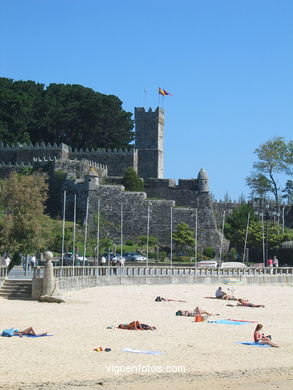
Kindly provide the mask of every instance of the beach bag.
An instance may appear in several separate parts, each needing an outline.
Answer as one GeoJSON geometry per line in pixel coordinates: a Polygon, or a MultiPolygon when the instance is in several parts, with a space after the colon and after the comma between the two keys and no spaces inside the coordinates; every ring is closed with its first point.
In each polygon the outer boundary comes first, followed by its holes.
{"type": "Polygon", "coordinates": [[[12,337],[14,334],[14,328],[9,328],[11,329],[4,329],[2,332],[2,336],[5,337],[12,337]]]}

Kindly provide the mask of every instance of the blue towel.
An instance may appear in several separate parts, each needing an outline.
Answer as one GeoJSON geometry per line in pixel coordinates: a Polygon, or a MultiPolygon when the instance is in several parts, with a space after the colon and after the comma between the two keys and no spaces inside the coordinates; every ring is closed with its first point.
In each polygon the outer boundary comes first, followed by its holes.
{"type": "Polygon", "coordinates": [[[208,323],[210,323],[225,324],[230,325],[237,325],[252,324],[249,322],[238,321],[226,320],[217,320],[215,321],[208,321],[208,323]]]}
{"type": "Polygon", "coordinates": [[[239,344],[252,346],[265,347],[272,347],[271,345],[263,344],[255,342],[236,342],[239,344]]]}
{"type": "Polygon", "coordinates": [[[139,353],[144,354],[148,354],[157,355],[163,353],[163,352],[156,351],[140,350],[128,348],[123,349],[123,352],[139,353]]]}

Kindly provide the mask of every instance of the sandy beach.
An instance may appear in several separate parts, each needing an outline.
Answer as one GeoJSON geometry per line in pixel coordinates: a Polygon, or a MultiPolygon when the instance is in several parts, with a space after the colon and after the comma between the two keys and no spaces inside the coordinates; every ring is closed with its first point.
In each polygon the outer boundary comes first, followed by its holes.
{"type": "Polygon", "coordinates": [[[0,330],[12,327],[20,329],[32,326],[38,331],[45,331],[54,336],[38,338],[0,337],[0,388],[7,389],[87,389],[161,389],[199,389],[205,386],[210,390],[235,389],[241,390],[256,389],[291,389],[293,385],[293,288],[288,286],[277,287],[237,285],[233,287],[235,296],[245,298],[256,304],[264,304],[266,308],[234,307],[227,306],[227,301],[203,298],[214,295],[217,285],[107,286],[63,293],[67,302],[63,304],[40,303],[35,301],[17,301],[0,299],[0,330]],[[174,315],[178,309],[191,310],[198,306],[218,315],[208,320],[229,319],[255,321],[264,325],[264,333],[272,335],[273,340],[280,348],[259,347],[243,345],[238,342],[251,341],[256,323],[229,325],[203,322],[197,324],[192,317],[181,317],[174,315]],[[107,327],[130,322],[134,320],[156,326],[157,331],[130,331],[107,327]],[[124,353],[125,348],[146,351],[156,351],[162,354],[124,353]],[[156,296],[187,301],[183,302],[155,302],[156,296]],[[110,352],[97,352],[92,350],[98,346],[111,348],[110,352]]]}

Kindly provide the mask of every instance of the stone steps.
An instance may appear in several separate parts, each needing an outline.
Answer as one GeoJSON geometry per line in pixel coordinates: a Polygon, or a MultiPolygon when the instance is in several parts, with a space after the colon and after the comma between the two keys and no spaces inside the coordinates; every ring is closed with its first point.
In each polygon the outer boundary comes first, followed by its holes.
{"type": "Polygon", "coordinates": [[[0,297],[7,299],[11,299],[28,300],[32,299],[32,281],[26,280],[5,280],[0,290],[0,297]]]}

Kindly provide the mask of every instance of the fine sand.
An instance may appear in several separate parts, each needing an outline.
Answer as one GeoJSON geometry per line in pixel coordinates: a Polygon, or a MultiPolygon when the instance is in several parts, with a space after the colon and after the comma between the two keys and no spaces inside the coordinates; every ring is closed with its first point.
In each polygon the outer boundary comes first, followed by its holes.
{"type": "Polygon", "coordinates": [[[252,303],[264,304],[266,308],[232,307],[226,305],[235,302],[203,298],[213,295],[218,285],[185,285],[106,286],[64,293],[67,302],[63,304],[41,303],[34,301],[17,301],[0,299],[0,330],[11,327],[23,329],[31,325],[38,332],[46,331],[54,336],[39,338],[0,337],[0,389],[56,389],[77,390],[108,389],[127,390],[174,389],[178,390],[207,388],[213,390],[231,389],[246,390],[253,388],[257,390],[270,389],[288,390],[293,388],[293,288],[288,286],[249,286],[245,285],[223,286],[224,290],[234,288],[235,296],[249,299],[252,303]],[[220,314],[208,320],[227,319],[246,320],[264,324],[264,333],[272,335],[273,340],[281,348],[269,348],[241,345],[236,342],[251,341],[256,323],[245,325],[225,325],[205,322],[196,323],[192,317],[174,316],[178,309],[194,309],[196,304],[210,312],[220,314]],[[157,331],[129,331],[106,327],[130,322],[134,320],[156,326],[157,331]],[[124,348],[164,352],[156,355],[123,352],[124,348]],[[157,296],[183,300],[187,302],[154,302],[157,296]],[[111,348],[110,352],[97,352],[92,350],[98,346],[111,348]]]}

